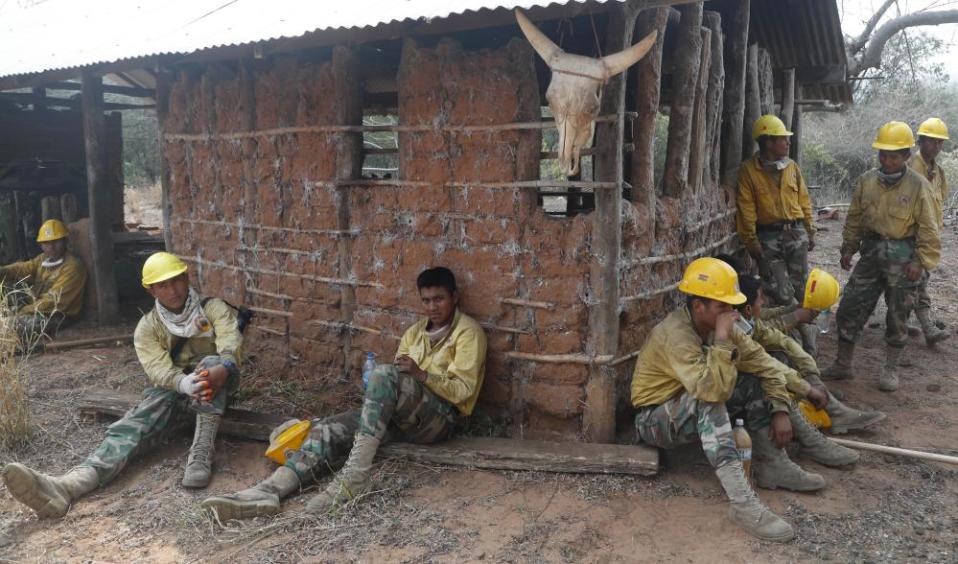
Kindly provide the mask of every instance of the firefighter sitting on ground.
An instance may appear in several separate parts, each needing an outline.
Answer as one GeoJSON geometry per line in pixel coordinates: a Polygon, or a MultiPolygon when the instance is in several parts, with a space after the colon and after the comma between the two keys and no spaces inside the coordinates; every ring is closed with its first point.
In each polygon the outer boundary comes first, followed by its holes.
{"type": "Polygon", "coordinates": [[[40,331],[52,336],[64,324],[78,317],[82,313],[83,298],[87,275],[83,262],[67,251],[68,235],[67,227],[59,220],[51,219],[43,224],[38,233],[37,240],[43,252],[33,259],[0,267],[0,279],[4,292],[8,292],[21,281],[30,287],[29,295],[17,292],[11,295],[20,306],[16,311],[16,326],[24,347],[28,347],[35,342],[40,331]]]}
{"type": "MultiPolygon", "coordinates": [[[[370,490],[372,461],[382,441],[399,440],[415,443],[432,443],[450,438],[458,423],[471,414],[483,383],[486,352],[486,337],[478,323],[457,309],[459,296],[454,275],[448,268],[438,267],[421,272],[416,282],[426,316],[408,329],[399,344],[394,363],[377,366],[369,379],[361,408],[327,418],[314,420],[308,436],[299,448],[285,451],[285,464],[276,469],[271,476],[253,487],[232,494],[207,498],[201,506],[216,513],[220,520],[247,518],[278,513],[282,499],[318,479],[327,469],[348,456],[344,466],[332,479],[324,490],[307,502],[306,511],[313,514],[323,514],[370,490]]],[[[287,429],[292,430],[300,421],[292,420],[273,430],[271,443],[287,429]]]]}
{"type": "Polygon", "coordinates": [[[700,439],[704,450],[730,500],[729,517],[751,535],[767,540],[788,541],[795,536],[791,526],[763,505],[744,476],[742,458],[734,442],[730,417],[742,417],[753,440],[753,476],[757,486],[770,489],[783,488],[798,491],[816,491],[826,486],[823,476],[807,472],[790,460],[783,449],[795,436],[802,444],[804,454],[819,460],[830,460],[843,448],[825,439],[798,414],[791,415],[791,399],[785,385],[793,370],[775,360],[735,325],[741,316],[732,308],[747,300],[739,290],[737,273],[727,264],[715,258],[701,258],[688,265],[678,289],[687,295],[687,303],[670,314],[654,328],[640,352],[631,382],[631,402],[637,410],[635,421],[638,438],[644,443],[668,449],[700,439]],[[793,430],[792,421],[800,422],[793,430]]]}
{"type": "MultiPolygon", "coordinates": [[[[740,279],[740,287],[747,300],[737,308],[741,315],[752,327],[751,339],[761,345],[772,357],[798,371],[788,373],[786,387],[799,399],[805,399],[817,408],[825,411],[831,419],[831,431],[836,434],[862,429],[885,419],[885,414],[877,411],[859,411],[845,405],[831,394],[820,378],[820,372],[814,359],[792,338],[774,327],[762,318],[765,299],[761,281],[754,276],[742,275],[740,279]]],[[[806,285],[806,302],[813,302],[816,308],[821,310],[831,307],[837,299],[839,293],[838,282],[824,271],[813,269],[806,285]],[[814,288],[809,295],[809,288],[814,288]]],[[[816,459],[814,454],[810,457],[818,463],[834,466],[854,463],[858,458],[853,451],[847,450],[830,449],[822,453],[831,457],[826,460],[816,459]]],[[[797,427],[795,418],[792,417],[793,427],[797,427]]]]}
{"type": "Polygon", "coordinates": [[[104,441],[87,459],[64,475],[56,477],[45,475],[17,463],[10,463],[3,469],[3,480],[12,497],[35,510],[40,518],[63,517],[74,500],[115,478],[132,457],[153,448],[174,430],[191,418],[196,422],[194,437],[182,482],[183,487],[204,488],[210,481],[214,442],[221,417],[232,393],[238,388],[242,338],[233,309],[220,299],[204,299],[190,286],[186,264],[173,254],[158,252],[149,257],[143,267],[143,285],[156,301],[154,308],[142,317],[135,330],[134,347],[139,361],[152,385],[144,391],[142,401],[121,419],[109,426],[104,441]]]}

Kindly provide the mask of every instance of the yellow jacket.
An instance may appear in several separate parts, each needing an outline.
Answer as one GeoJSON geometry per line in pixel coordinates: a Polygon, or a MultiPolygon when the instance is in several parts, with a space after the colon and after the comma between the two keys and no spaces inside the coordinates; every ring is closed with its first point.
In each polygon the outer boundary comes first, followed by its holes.
{"type": "Polygon", "coordinates": [[[45,258],[42,254],[31,260],[14,263],[0,268],[0,279],[9,285],[22,280],[31,286],[35,300],[19,309],[17,313],[23,315],[32,315],[36,313],[47,315],[57,310],[69,317],[75,318],[81,314],[87,274],[83,262],[68,252],[59,266],[48,268],[41,266],[45,258]]]}
{"type": "Polygon", "coordinates": [[[943,168],[937,163],[931,168],[918,151],[909,160],[908,165],[928,180],[932,188],[932,192],[935,202],[939,228],[943,227],[943,208],[949,194],[949,188],[943,168]]]}
{"type": "Polygon", "coordinates": [[[243,338],[238,328],[234,310],[220,299],[210,299],[203,308],[204,313],[213,326],[213,337],[196,337],[188,339],[176,359],[171,358],[170,354],[175,338],[166,328],[156,311],[155,307],[143,316],[136,327],[134,335],[134,347],[138,358],[150,382],[157,387],[175,390],[180,376],[191,371],[205,356],[218,355],[225,360],[229,360],[239,366],[242,358],[241,348],[243,338]]]}
{"type": "Polygon", "coordinates": [[[814,237],[815,230],[809,193],[800,169],[793,160],[779,174],[773,175],[765,171],[756,152],[754,156],[744,161],[739,172],[737,196],[737,231],[742,242],[746,247],[757,244],[756,226],[772,224],[788,220],[802,220],[809,237],[814,237]]]}
{"type": "Polygon", "coordinates": [[[422,319],[408,329],[401,339],[396,356],[406,355],[412,359],[420,369],[428,374],[425,384],[432,392],[456,406],[462,414],[467,416],[472,413],[484,379],[487,343],[483,329],[475,320],[457,310],[450,330],[444,338],[433,345],[430,341],[426,331],[429,319],[422,319]]]}
{"type": "Polygon", "coordinates": [[[887,187],[882,184],[875,169],[868,171],[860,177],[849,208],[843,232],[842,255],[853,254],[859,250],[863,239],[870,233],[889,239],[899,240],[914,237],[916,241],[916,253],[925,270],[933,270],[939,262],[941,245],[934,197],[929,182],[913,169],[907,167],[904,176],[895,184],[887,187]]]}
{"type": "Polygon", "coordinates": [[[654,327],[641,350],[634,371],[631,386],[631,403],[636,408],[651,405],[658,405],[685,391],[697,399],[708,402],[725,402],[731,397],[739,371],[751,373],[762,380],[762,386],[772,406],[773,411],[788,411],[791,400],[786,389],[786,375],[793,370],[769,356],[761,346],[737,329],[733,329],[731,340],[708,344],[703,342],[695,330],[686,306],[681,306],[654,327]]]}
{"type": "Polygon", "coordinates": [[[791,304],[789,305],[770,307],[763,307],[761,313],[760,318],[764,326],[768,328],[775,329],[786,334],[799,325],[796,312],[799,308],[799,304],[791,304]]]}
{"type": "Polygon", "coordinates": [[[762,319],[753,319],[754,331],[751,338],[768,352],[777,351],[783,352],[788,358],[791,365],[795,369],[786,373],[786,386],[788,390],[802,397],[806,396],[812,386],[804,378],[813,376],[817,379],[821,374],[815,361],[802,347],[799,343],[784,333],[773,327],[762,319]]]}

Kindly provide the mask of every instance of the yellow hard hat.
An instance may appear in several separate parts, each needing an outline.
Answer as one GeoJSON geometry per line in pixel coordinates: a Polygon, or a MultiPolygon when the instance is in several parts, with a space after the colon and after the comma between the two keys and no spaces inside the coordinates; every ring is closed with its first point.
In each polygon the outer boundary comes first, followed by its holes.
{"type": "Polygon", "coordinates": [[[297,422],[281,433],[272,441],[265,454],[269,458],[281,465],[284,465],[286,461],[286,452],[289,450],[297,450],[301,447],[307,436],[311,428],[311,421],[306,420],[297,422]]]}
{"type": "Polygon", "coordinates": [[[67,237],[69,233],[66,226],[62,221],[55,219],[50,219],[43,223],[39,230],[36,241],[39,243],[55,241],[67,237]]]}
{"type": "Polygon", "coordinates": [[[188,267],[180,258],[173,254],[166,252],[157,252],[148,257],[144,264],[142,272],[142,285],[147,288],[154,284],[173,278],[187,271],[188,267]]]}
{"type": "Polygon", "coordinates": [[[945,123],[941,119],[932,117],[921,123],[918,129],[918,135],[933,138],[947,140],[949,139],[947,127],[945,123]]]}
{"type": "Polygon", "coordinates": [[[753,140],[757,140],[762,136],[793,136],[792,132],[787,130],[785,125],[781,119],[776,116],[771,114],[767,114],[760,117],[753,125],[752,136],[753,140]]]}
{"type": "Polygon", "coordinates": [[[738,275],[732,267],[723,261],[715,258],[706,257],[697,259],[688,265],[678,288],[683,293],[715,300],[733,305],[739,305],[746,302],[746,297],[740,290],[738,282],[738,275]]]}
{"type": "Polygon", "coordinates": [[[892,121],[885,124],[879,128],[876,138],[872,145],[873,149],[895,151],[905,149],[910,149],[915,143],[914,137],[911,129],[906,123],[898,121],[892,121]]]}
{"type": "Polygon", "coordinates": [[[837,302],[840,292],[840,287],[838,282],[832,275],[825,271],[814,267],[809,274],[805,287],[805,292],[802,307],[820,311],[828,309],[837,302]]]}

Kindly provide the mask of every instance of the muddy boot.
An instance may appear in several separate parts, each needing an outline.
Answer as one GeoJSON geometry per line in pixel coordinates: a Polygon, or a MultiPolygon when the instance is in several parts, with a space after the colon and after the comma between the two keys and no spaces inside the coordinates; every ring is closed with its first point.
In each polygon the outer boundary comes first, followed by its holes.
{"type": "Polygon", "coordinates": [[[281,500],[295,491],[300,487],[300,481],[294,470],[281,465],[271,476],[253,487],[235,493],[222,496],[213,496],[206,499],[200,504],[202,508],[215,513],[220,521],[251,518],[260,516],[273,515],[279,513],[281,500]]]}
{"type": "Polygon", "coordinates": [[[819,432],[805,417],[800,410],[795,410],[788,413],[793,429],[793,435],[801,446],[800,455],[826,466],[845,466],[857,463],[860,455],[855,451],[837,444],[833,442],[819,432]]]}
{"type": "Polygon", "coordinates": [[[835,361],[832,365],[821,372],[821,378],[824,380],[844,380],[853,378],[852,366],[852,362],[854,354],[855,344],[844,341],[839,339],[835,361]]]}
{"type": "Polygon", "coordinates": [[[796,491],[815,491],[825,488],[825,479],[821,475],[807,472],[789,459],[784,449],[779,449],[774,445],[769,437],[769,428],[765,427],[751,434],[753,442],[753,478],[757,486],[766,489],[774,489],[781,488],[796,491]]]}
{"type": "Polygon", "coordinates": [[[363,433],[357,432],[350,454],[344,466],[333,478],[325,490],[315,496],[307,503],[306,512],[319,515],[327,513],[336,506],[344,504],[366,492],[371,486],[370,474],[372,463],[381,440],[363,433]]]}
{"type": "Polygon", "coordinates": [[[939,329],[936,324],[932,322],[929,315],[930,309],[915,310],[915,314],[920,324],[925,337],[926,346],[932,347],[937,343],[949,338],[951,335],[950,331],[939,329]]]}
{"type": "Polygon", "coordinates": [[[94,468],[87,466],[78,466],[62,476],[54,477],[36,472],[19,463],[11,463],[6,465],[3,471],[3,481],[12,497],[34,510],[40,519],[62,517],[67,513],[72,502],[98,487],[98,477],[94,468]]]}
{"type": "Polygon", "coordinates": [[[196,419],[195,434],[182,481],[182,486],[188,488],[204,488],[210,483],[215,438],[221,418],[221,415],[198,413],[196,419]]]}
{"type": "Polygon", "coordinates": [[[819,330],[818,326],[813,324],[799,324],[798,327],[799,332],[802,338],[803,349],[814,358],[816,358],[818,353],[817,340],[818,340],[819,330]]]}
{"type": "Polygon", "coordinates": [[[898,366],[903,367],[909,368],[914,366],[914,363],[911,352],[905,349],[900,356],[898,362],[898,366]]]}
{"type": "Polygon", "coordinates": [[[859,430],[884,420],[886,416],[883,412],[877,411],[861,411],[850,408],[841,402],[829,392],[829,402],[826,406],[825,410],[828,414],[831,420],[831,427],[830,429],[833,434],[843,434],[849,431],[859,430]]]}
{"type": "Polygon", "coordinates": [[[880,371],[878,382],[878,389],[887,392],[893,392],[899,389],[898,366],[903,349],[886,345],[886,360],[880,371]]]}
{"type": "Polygon", "coordinates": [[[795,535],[792,526],[767,508],[761,501],[745,478],[742,463],[738,461],[728,464],[715,471],[730,501],[728,515],[730,519],[751,535],[762,540],[778,542],[786,542],[792,540],[795,535]]]}

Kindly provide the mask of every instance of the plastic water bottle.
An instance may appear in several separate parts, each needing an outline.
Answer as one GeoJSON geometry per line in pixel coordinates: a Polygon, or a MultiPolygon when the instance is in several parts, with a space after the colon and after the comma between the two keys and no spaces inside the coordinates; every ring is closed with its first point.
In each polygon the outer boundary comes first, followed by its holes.
{"type": "Polygon", "coordinates": [[[376,355],[372,352],[367,352],[366,355],[362,370],[362,381],[363,389],[366,389],[370,378],[376,367],[376,355]]]}
{"type": "Polygon", "coordinates": [[[744,427],[744,420],[739,418],[735,420],[735,426],[733,430],[733,435],[736,447],[742,460],[746,480],[751,481],[751,476],[752,442],[750,437],[747,431],[744,427]]]}
{"type": "Polygon", "coordinates": [[[832,313],[830,309],[827,309],[820,312],[816,319],[816,323],[821,334],[825,334],[829,332],[830,324],[830,318],[832,313]]]}

